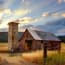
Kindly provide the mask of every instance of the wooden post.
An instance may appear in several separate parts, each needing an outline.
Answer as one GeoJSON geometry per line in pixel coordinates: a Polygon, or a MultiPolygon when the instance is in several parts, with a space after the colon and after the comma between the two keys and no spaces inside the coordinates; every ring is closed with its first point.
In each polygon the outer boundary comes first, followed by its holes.
{"type": "Polygon", "coordinates": [[[46,58],[47,60],[47,43],[46,41],[43,45],[43,49],[44,51],[43,56],[44,54],[44,59],[43,62],[44,60],[44,65],[46,65],[46,60],[47,62],[46,58]]]}
{"type": "Polygon", "coordinates": [[[61,49],[61,42],[59,42],[58,52],[60,55],[61,49]]]}

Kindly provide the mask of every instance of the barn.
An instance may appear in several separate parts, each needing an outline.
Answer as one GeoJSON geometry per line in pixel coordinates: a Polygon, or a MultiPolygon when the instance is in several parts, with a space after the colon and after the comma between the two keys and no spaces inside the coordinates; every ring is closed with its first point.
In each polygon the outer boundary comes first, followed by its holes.
{"type": "Polygon", "coordinates": [[[43,48],[44,47],[44,43],[46,43],[47,49],[50,50],[60,50],[61,46],[61,42],[54,34],[49,32],[45,32],[41,30],[37,30],[27,29],[25,31],[19,40],[19,50],[22,51],[34,51],[32,50],[36,51],[34,50],[39,50],[43,48]]]}

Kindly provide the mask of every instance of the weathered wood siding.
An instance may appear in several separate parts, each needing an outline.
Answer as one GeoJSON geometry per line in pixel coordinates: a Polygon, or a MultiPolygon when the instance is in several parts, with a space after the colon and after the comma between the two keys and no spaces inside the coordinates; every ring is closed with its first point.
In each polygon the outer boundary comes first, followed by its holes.
{"type": "Polygon", "coordinates": [[[14,22],[10,23],[9,24],[8,38],[8,45],[9,51],[13,50],[14,51],[18,46],[18,23],[12,23],[14,22]]]}
{"type": "Polygon", "coordinates": [[[26,30],[23,35],[19,42],[19,47],[21,51],[28,51],[29,50],[27,45],[26,40],[33,40],[33,37],[29,34],[30,33],[26,30]]]}
{"type": "MultiPolygon", "coordinates": [[[[27,45],[26,40],[32,40],[32,42],[31,46],[32,50],[43,49],[42,48],[44,47],[41,45],[44,45],[45,41],[41,40],[35,40],[31,35],[28,30],[26,30],[23,35],[19,41],[19,49],[22,51],[30,51],[31,49],[30,50],[28,46],[27,45]]],[[[48,41],[47,45],[47,49],[50,50],[59,50],[61,47],[60,42],[56,41],[48,41]]]]}

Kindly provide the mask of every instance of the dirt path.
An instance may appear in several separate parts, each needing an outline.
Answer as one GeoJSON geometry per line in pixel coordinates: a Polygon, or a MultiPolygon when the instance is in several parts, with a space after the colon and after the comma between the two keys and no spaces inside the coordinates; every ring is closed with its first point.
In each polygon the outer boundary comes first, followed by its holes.
{"type": "Polygon", "coordinates": [[[12,57],[7,54],[0,54],[0,56],[2,59],[3,60],[1,65],[37,65],[37,64],[29,62],[23,59],[19,56],[12,56],[12,57]]]}

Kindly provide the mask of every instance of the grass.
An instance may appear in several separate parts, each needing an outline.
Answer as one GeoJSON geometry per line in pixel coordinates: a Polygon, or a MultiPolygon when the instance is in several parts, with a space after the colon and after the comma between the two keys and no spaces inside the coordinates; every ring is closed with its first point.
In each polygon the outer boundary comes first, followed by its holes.
{"type": "Polygon", "coordinates": [[[27,53],[23,53],[21,56],[22,58],[28,61],[33,62],[36,60],[38,60],[38,59],[43,57],[43,53],[42,55],[43,51],[41,50],[39,51],[31,52],[27,53]]]}
{"type": "MultiPolygon", "coordinates": [[[[65,65],[65,44],[62,43],[61,48],[61,54],[60,54],[56,51],[48,51],[47,56],[48,54],[47,60],[46,58],[47,62],[47,65],[65,65]]],[[[37,63],[39,65],[43,65],[43,51],[42,50],[38,50],[38,51],[26,53],[22,53],[20,54],[20,58],[33,63],[37,63]]],[[[5,50],[5,51],[8,50],[8,44],[6,43],[0,43],[0,51],[5,50]]],[[[13,56],[12,58],[14,58],[13,56]]],[[[6,55],[5,54],[5,56],[6,56],[6,55]]],[[[0,61],[1,61],[1,60],[0,59],[0,61]]]]}
{"type": "MultiPolygon", "coordinates": [[[[60,53],[62,54],[56,53],[49,55],[48,56],[46,60],[46,65],[65,65],[65,52],[60,53]]],[[[34,56],[34,52],[31,56],[31,53],[25,54],[27,55],[23,54],[22,58],[28,61],[33,63],[37,63],[39,65],[43,65],[44,61],[42,60],[44,60],[42,55],[37,54],[36,56],[36,53],[38,53],[37,51],[34,56]],[[37,56],[38,55],[40,56],[37,56]]]]}
{"type": "MultiPolygon", "coordinates": [[[[65,65],[65,44],[63,43],[62,42],[61,49],[61,53],[59,55],[58,51],[48,51],[47,54],[48,56],[46,60],[47,60],[47,65],[65,65]]],[[[29,53],[23,53],[21,57],[26,60],[30,62],[37,63],[39,65],[43,65],[43,51],[42,50],[38,51],[29,53]]]]}
{"type": "MultiPolygon", "coordinates": [[[[46,61],[46,65],[65,65],[65,53],[61,53],[63,54],[55,54],[47,57],[46,61]]],[[[43,65],[43,59],[42,58],[37,61],[37,62],[39,65],[43,65]]]]}
{"type": "Polygon", "coordinates": [[[0,43],[0,51],[7,51],[8,49],[8,44],[6,43],[0,43]]]}

